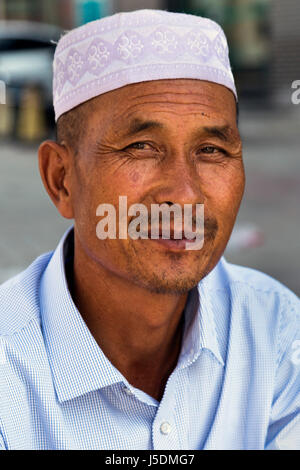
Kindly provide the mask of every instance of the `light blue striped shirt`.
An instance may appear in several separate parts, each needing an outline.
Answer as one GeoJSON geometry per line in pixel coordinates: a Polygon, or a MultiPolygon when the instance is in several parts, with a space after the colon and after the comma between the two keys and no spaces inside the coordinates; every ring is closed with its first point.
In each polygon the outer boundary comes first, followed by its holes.
{"type": "Polygon", "coordinates": [[[65,234],[54,253],[43,254],[27,270],[0,286],[0,449],[177,449],[300,449],[300,303],[298,298],[285,287],[270,277],[254,270],[229,264],[223,257],[209,275],[190,291],[185,311],[185,323],[182,347],[177,366],[168,379],[161,402],[132,386],[103,353],[90,332],[73,302],[67,286],[64,259],[65,234]]]}

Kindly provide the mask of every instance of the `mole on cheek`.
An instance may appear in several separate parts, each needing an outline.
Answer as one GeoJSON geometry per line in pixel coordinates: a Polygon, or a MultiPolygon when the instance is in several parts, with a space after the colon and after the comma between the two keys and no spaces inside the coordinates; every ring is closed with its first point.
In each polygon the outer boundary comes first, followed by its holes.
{"type": "Polygon", "coordinates": [[[140,178],[140,174],[137,172],[135,171],[131,173],[130,177],[132,181],[132,182],[136,183],[138,182],[140,178]]]}

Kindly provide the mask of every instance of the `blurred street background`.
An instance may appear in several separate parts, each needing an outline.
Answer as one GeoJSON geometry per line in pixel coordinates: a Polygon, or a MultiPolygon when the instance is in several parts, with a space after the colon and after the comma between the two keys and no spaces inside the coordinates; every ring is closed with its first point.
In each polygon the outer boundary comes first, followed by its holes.
{"type": "Polygon", "coordinates": [[[279,280],[300,296],[300,242],[299,229],[300,207],[300,105],[292,102],[293,82],[300,79],[300,0],[27,0],[0,0],[0,283],[26,267],[41,253],[54,249],[62,235],[72,222],[61,218],[43,188],[38,171],[37,148],[42,139],[55,136],[54,119],[51,99],[52,87],[52,60],[57,40],[63,32],[95,19],[118,12],[146,8],[157,8],[205,16],[217,20],[224,28],[228,38],[232,66],[239,94],[240,114],[240,131],[243,141],[247,183],[245,195],[233,233],[225,254],[228,261],[258,269],[279,280]]]}

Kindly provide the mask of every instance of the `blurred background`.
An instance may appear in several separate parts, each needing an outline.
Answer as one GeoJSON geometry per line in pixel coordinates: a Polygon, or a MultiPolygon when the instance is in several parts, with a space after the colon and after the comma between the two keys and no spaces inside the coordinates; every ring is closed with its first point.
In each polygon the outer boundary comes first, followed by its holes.
{"type": "Polygon", "coordinates": [[[217,20],[223,27],[228,37],[232,68],[235,76],[240,102],[240,130],[243,141],[247,182],[245,195],[233,233],[225,253],[228,261],[262,270],[282,282],[299,295],[300,291],[300,238],[299,234],[300,200],[300,105],[292,104],[292,83],[300,78],[300,0],[59,0],[0,0],[0,283],[26,267],[41,253],[54,249],[70,222],[61,218],[47,196],[40,180],[37,162],[37,148],[42,139],[55,136],[52,102],[52,61],[56,43],[63,32],[92,20],[118,12],[146,8],[156,8],[205,16],[217,20]]]}

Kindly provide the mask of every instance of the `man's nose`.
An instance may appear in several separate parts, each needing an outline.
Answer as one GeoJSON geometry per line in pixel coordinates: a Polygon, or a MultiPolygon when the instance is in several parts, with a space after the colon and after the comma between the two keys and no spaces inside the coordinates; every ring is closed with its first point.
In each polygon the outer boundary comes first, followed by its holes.
{"type": "Polygon", "coordinates": [[[168,168],[161,169],[160,179],[161,183],[157,189],[155,196],[156,203],[160,204],[165,203],[170,204],[179,204],[183,207],[185,203],[194,205],[203,203],[204,197],[201,188],[200,180],[195,167],[192,163],[180,161],[182,162],[174,162],[166,167],[168,168]]]}

